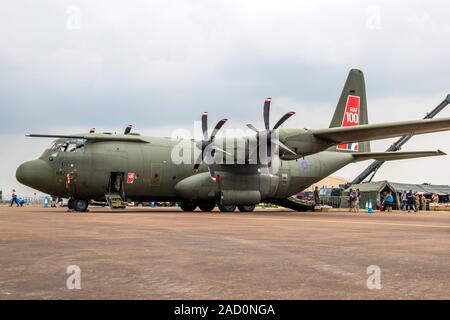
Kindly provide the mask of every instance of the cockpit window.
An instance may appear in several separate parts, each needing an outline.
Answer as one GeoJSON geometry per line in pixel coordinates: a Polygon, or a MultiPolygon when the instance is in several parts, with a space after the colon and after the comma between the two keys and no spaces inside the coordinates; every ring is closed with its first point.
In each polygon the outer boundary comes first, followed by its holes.
{"type": "Polygon", "coordinates": [[[86,140],[84,139],[69,139],[63,142],[57,142],[52,145],[50,149],[51,151],[58,152],[80,152],[78,153],[84,152],[84,148],[86,140]]]}

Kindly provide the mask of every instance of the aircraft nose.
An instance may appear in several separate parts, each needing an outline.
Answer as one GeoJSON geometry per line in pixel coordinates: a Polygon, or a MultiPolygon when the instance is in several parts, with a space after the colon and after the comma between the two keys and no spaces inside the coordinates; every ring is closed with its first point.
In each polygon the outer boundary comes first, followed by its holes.
{"type": "Polygon", "coordinates": [[[34,160],[23,163],[19,166],[16,171],[16,179],[21,183],[27,186],[37,189],[41,189],[46,182],[49,178],[51,173],[50,167],[45,161],[41,160],[34,160]]]}

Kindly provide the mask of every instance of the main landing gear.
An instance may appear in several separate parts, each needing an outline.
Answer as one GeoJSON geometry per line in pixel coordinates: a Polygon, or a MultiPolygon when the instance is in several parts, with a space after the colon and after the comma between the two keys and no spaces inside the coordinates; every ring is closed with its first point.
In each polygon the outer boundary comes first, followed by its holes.
{"type": "Polygon", "coordinates": [[[235,211],[237,206],[235,205],[218,205],[219,210],[222,212],[233,212],[235,211]]]}
{"type": "MultiPolygon", "coordinates": [[[[196,204],[192,202],[182,202],[180,203],[180,207],[183,211],[187,212],[191,212],[193,211],[198,207],[203,212],[212,212],[214,209],[216,205],[213,203],[206,203],[196,204]]],[[[255,207],[255,205],[223,205],[219,204],[218,209],[222,212],[230,213],[235,211],[237,207],[238,208],[240,212],[250,212],[254,211],[255,207]]]]}
{"type": "Polygon", "coordinates": [[[89,201],[85,199],[76,199],[70,198],[68,202],[68,208],[69,210],[73,210],[79,212],[84,212],[88,211],[89,201]]]}
{"type": "Polygon", "coordinates": [[[191,202],[182,202],[180,203],[180,207],[183,211],[187,212],[191,212],[195,210],[197,206],[197,205],[191,202]]]}
{"type": "Polygon", "coordinates": [[[255,205],[239,205],[238,208],[240,212],[250,212],[254,211],[255,207],[255,205]]]}
{"type": "Polygon", "coordinates": [[[211,212],[213,211],[215,207],[215,203],[208,203],[204,204],[199,204],[199,209],[200,207],[201,211],[206,212],[211,212]]]}

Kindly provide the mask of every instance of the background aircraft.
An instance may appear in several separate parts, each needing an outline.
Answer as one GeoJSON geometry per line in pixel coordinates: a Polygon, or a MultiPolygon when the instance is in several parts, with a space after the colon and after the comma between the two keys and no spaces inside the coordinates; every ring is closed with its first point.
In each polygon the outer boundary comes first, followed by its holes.
{"type": "Polygon", "coordinates": [[[231,137],[215,137],[228,119],[220,120],[209,135],[206,112],[202,116],[203,139],[198,141],[142,136],[131,132],[130,126],[121,134],[95,133],[67,135],[28,135],[32,137],[49,137],[58,138],[50,148],[45,151],[39,159],[24,163],[17,169],[16,176],[19,182],[54,196],[70,198],[69,206],[77,211],[86,211],[90,200],[103,200],[110,195],[117,195],[129,201],[176,201],[184,211],[193,211],[197,206],[203,211],[212,211],[217,204],[221,211],[230,212],[238,207],[240,211],[252,211],[257,203],[264,201],[295,209],[302,209],[288,198],[352,162],[374,159],[385,161],[442,155],[442,151],[396,152],[370,152],[370,140],[450,130],[450,118],[375,124],[368,124],[367,105],[363,72],[354,69],[350,71],[329,127],[325,129],[279,128],[294,112],[286,113],[271,129],[270,124],[270,98],[266,98],[264,105],[264,129],[259,130],[249,123],[249,128],[255,131],[255,135],[239,138],[232,138],[233,143],[225,143],[231,137]],[[184,145],[183,151],[193,155],[197,150],[200,155],[200,161],[177,163],[173,161],[174,150],[184,145]]]}

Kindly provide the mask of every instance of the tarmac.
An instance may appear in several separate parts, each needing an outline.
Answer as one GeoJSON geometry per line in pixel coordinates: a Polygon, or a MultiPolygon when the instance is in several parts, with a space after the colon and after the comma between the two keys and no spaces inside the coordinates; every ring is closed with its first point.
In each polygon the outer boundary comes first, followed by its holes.
{"type": "Polygon", "coordinates": [[[450,212],[444,212],[355,214],[346,212],[302,213],[276,209],[259,210],[252,213],[186,213],[176,208],[150,209],[135,208],[119,211],[95,207],[88,213],[69,213],[63,208],[25,207],[21,208],[0,206],[0,299],[450,299],[450,212]],[[67,289],[67,268],[73,265],[80,267],[80,289],[67,289]]]}

